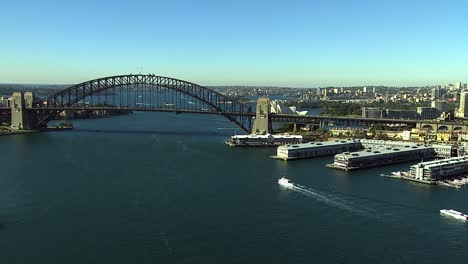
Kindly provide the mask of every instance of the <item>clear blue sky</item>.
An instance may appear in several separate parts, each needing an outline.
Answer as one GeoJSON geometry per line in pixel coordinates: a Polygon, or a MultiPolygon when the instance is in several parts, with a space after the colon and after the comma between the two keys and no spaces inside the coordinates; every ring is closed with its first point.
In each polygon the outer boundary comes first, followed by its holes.
{"type": "Polygon", "coordinates": [[[205,85],[278,85],[304,87],[336,85],[413,85],[442,84],[459,81],[468,82],[468,1],[444,0],[310,0],[306,1],[238,0],[234,1],[220,0],[111,1],[85,0],[76,1],[26,0],[1,0],[0,8],[0,83],[75,83],[103,76],[138,72],[137,67],[143,67],[142,72],[179,78],[205,85]]]}

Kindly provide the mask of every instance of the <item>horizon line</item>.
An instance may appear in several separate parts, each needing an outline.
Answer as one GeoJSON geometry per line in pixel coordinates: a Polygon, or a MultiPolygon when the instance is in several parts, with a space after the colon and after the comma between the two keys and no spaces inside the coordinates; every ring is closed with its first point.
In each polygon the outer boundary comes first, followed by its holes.
{"type": "MultiPolygon", "coordinates": [[[[207,87],[256,87],[263,88],[267,87],[274,88],[283,88],[304,89],[308,89],[331,88],[342,88],[365,87],[376,87],[399,88],[420,88],[440,86],[446,86],[441,84],[421,85],[410,85],[404,86],[388,85],[378,84],[380,85],[368,84],[364,85],[360,84],[361,85],[355,85],[339,86],[333,85],[309,87],[288,86],[274,85],[257,85],[235,84],[211,85],[204,85],[197,83],[193,83],[200,86],[207,87]]],[[[54,86],[66,86],[70,87],[84,82],[73,83],[75,84],[55,83],[43,83],[21,82],[14,82],[4,83],[0,82],[0,85],[38,85],[45,86],[49,85],[54,86]]],[[[186,82],[191,82],[190,80],[186,82]]],[[[90,79],[89,81],[94,79],[90,79]]]]}

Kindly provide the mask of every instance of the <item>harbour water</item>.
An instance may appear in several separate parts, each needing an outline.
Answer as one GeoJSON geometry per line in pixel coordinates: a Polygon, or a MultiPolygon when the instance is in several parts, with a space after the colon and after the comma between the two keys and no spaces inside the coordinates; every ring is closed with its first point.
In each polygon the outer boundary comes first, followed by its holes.
{"type": "Polygon", "coordinates": [[[468,190],[431,186],[385,178],[378,175],[407,168],[408,164],[346,172],[324,168],[332,157],[284,162],[267,158],[276,152],[271,148],[231,148],[223,144],[227,137],[240,131],[222,117],[205,115],[179,115],[164,113],[136,113],[132,115],[90,120],[77,120],[73,131],[0,137],[0,263],[292,263],[464,263],[468,256],[468,224],[441,216],[438,211],[445,207],[468,213],[468,190]],[[301,186],[292,189],[281,188],[276,181],[284,175],[301,186]]]}

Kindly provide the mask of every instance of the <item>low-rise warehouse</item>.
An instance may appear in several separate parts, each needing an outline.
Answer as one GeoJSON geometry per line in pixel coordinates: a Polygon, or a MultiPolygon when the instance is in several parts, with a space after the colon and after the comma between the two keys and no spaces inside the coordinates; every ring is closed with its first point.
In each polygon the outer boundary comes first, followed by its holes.
{"type": "Polygon", "coordinates": [[[361,142],[354,140],[337,140],[333,141],[317,142],[312,142],[300,144],[289,145],[279,146],[277,149],[277,155],[271,157],[273,158],[286,160],[295,159],[310,158],[322,156],[330,156],[347,151],[355,151],[363,148],[361,142]]]}
{"type": "MultiPolygon", "coordinates": [[[[364,148],[372,148],[370,149],[386,147],[384,148],[390,147],[394,148],[403,147],[409,145],[414,145],[414,143],[402,141],[379,140],[372,139],[360,139],[359,141],[361,142],[364,148]]],[[[423,144],[418,144],[421,145],[423,144]]]]}
{"type": "Polygon", "coordinates": [[[411,166],[410,169],[409,176],[410,176],[418,180],[427,181],[435,181],[443,179],[447,179],[456,177],[461,176],[468,176],[468,155],[463,157],[456,157],[448,159],[431,161],[427,162],[422,162],[411,166]]]}
{"type": "Polygon", "coordinates": [[[434,150],[431,146],[411,144],[407,144],[406,146],[395,148],[390,147],[384,148],[368,149],[364,151],[354,152],[347,152],[335,155],[333,164],[328,164],[327,167],[349,171],[364,168],[386,165],[424,159],[431,159],[435,158],[436,154],[434,150]]]}

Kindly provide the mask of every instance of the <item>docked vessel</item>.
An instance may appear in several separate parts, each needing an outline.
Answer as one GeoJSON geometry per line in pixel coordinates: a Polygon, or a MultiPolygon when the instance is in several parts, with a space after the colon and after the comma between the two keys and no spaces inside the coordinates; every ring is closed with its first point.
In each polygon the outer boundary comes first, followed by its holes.
{"type": "Polygon", "coordinates": [[[465,214],[452,209],[444,209],[440,210],[440,212],[441,214],[449,216],[455,218],[459,220],[467,221],[468,219],[468,215],[465,214]]]}
{"type": "Polygon", "coordinates": [[[278,146],[288,144],[295,144],[303,142],[303,137],[300,135],[273,135],[269,134],[265,135],[259,135],[252,134],[248,135],[235,135],[225,142],[230,146],[278,146]]]}
{"type": "Polygon", "coordinates": [[[290,180],[284,177],[283,177],[278,180],[278,184],[279,184],[285,187],[289,188],[293,188],[294,186],[293,182],[290,180]]]}
{"type": "Polygon", "coordinates": [[[390,173],[393,175],[391,176],[397,176],[399,177],[408,176],[408,173],[407,172],[397,171],[395,172],[390,173]]]}

